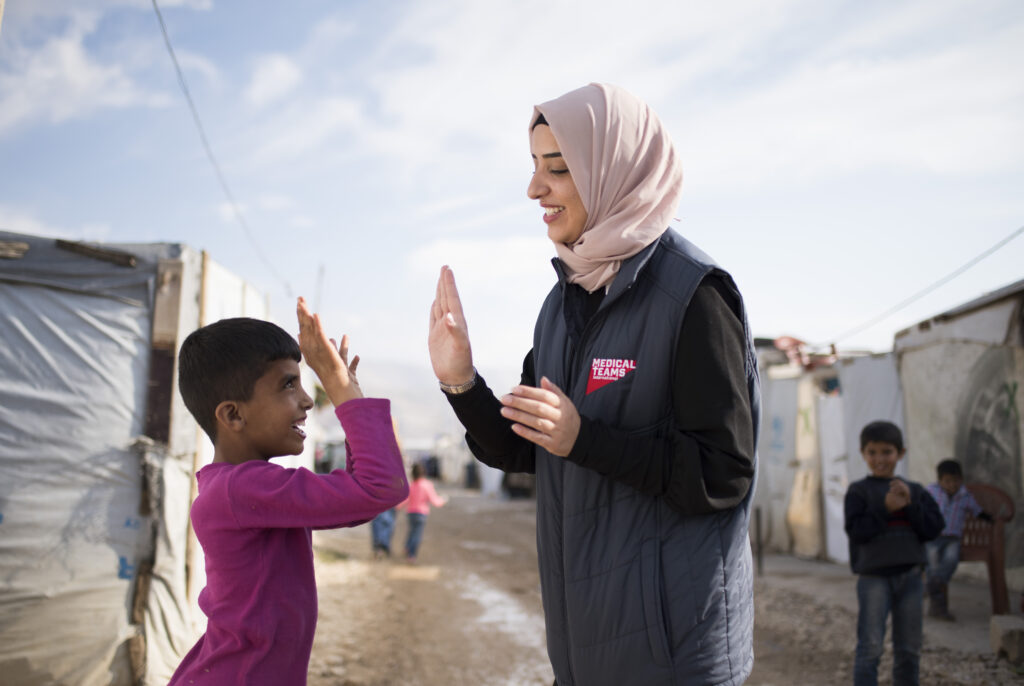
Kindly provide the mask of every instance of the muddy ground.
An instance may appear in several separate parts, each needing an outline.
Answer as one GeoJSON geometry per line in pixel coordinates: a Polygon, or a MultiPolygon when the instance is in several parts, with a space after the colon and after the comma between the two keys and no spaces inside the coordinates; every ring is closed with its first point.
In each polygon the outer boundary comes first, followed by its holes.
{"type": "MultiPolygon", "coordinates": [[[[430,514],[417,565],[404,564],[401,551],[406,529],[404,515],[400,513],[390,559],[374,560],[370,548],[368,527],[315,533],[320,615],[309,671],[309,686],[550,686],[553,677],[546,655],[535,547],[533,501],[486,498],[472,491],[444,489],[451,498],[449,505],[430,514]]],[[[756,584],[755,667],[747,685],[774,686],[852,684],[854,613],[823,598],[772,585],[768,577],[756,584]]],[[[989,686],[1024,683],[1024,677],[991,655],[927,647],[922,658],[921,684],[989,686]]],[[[890,684],[891,656],[884,657],[879,683],[890,684]]]]}

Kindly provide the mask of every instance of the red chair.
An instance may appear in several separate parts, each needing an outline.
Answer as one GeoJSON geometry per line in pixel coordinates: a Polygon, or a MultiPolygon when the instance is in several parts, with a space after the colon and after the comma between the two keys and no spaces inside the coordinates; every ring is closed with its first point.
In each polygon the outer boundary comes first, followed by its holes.
{"type": "Polygon", "coordinates": [[[1009,600],[1005,574],[1005,524],[1013,518],[1015,511],[1013,499],[1005,492],[995,486],[979,483],[967,483],[966,487],[985,511],[993,517],[992,522],[968,516],[965,522],[961,542],[960,561],[984,561],[987,567],[992,602],[993,614],[1009,614],[1009,600]]]}

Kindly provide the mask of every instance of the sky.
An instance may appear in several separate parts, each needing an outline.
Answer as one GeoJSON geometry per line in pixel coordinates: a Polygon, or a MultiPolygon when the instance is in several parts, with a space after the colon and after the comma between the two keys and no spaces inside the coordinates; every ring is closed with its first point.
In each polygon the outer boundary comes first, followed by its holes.
{"type": "Polygon", "coordinates": [[[648,102],[664,122],[684,163],[684,192],[673,226],[733,274],[745,298],[755,336],[791,335],[813,344],[837,343],[839,351],[890,351],[895,332],[1024,277],[1024,236],[1018,237],[964,273],[870,327],[845,335],[961,267],[1024,225],[1024,4],[1015,0],[867,2],[795,0],[689,2],[589,0],[585,2],[450,0],[252,2],[161,0],[158,5],[211,148],[245,224],[239,222],[202,145],[150,1],[140,0],[6,2],[0,30],[0,229],[100,242],[186,242],[269,295],[274,319],[291,327],[295,295],[304,295],[320,310],[330,331],[348,333],[362,361],[362,383],[403,395],[413,434],[449,429],[453,420],[438,409],[426,348],[427,315],[441,264],[452,265],[464,300],[477,368],[499,390],[515,383],[541,301],[555,280],[542,212],[525,194],[531,171],[527,130],[533,106],[593,81],[616,83],[648,102]]]}

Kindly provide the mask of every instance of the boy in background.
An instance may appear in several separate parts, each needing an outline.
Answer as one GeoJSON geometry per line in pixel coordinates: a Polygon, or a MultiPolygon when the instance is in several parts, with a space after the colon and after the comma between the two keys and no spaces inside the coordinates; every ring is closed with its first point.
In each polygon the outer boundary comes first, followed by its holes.
{"type": "Polygon", "coordinates": [[[878,666],[883,650],[887,615],[892,612],[892,635],[894,655],[893,686],[917,686],[922,635],[922,568],[926,561],[924,543],[938,536],[945,523],[933,498],[921,485],[895,476],[896,465],[906,453],[900,428],[890,422],[876,421],[864,427],[860,436],[861,451],[870,475],[850,485],[845,497],[845,530],[848,536],[851,568],[857,576],[858,617],[854,677],[854,686],[876,686],[878,666]]]}
{"type": "Polygon", "coordinates": [[[938,538],[926,544],[927,565],[926,576],[926,587],[929,598],[928,616],[950,621],[956,621],[948,608],[948,585],[958,565],[964,522],[967,514],[992,521],[992,516],[988,516],[963,484],[963,476],[960,464],[953,459],[945,459],[937,465],[937,482],[927,485],[927,490],[936,502],[945,520],[945,525],[938,538]]]}
{"type": "Polygon", "coordinates": [[[208,618],[207,630],[181,662],[170,685],[305,685],[317,616],[317,600],[310,529],[351,526],[367,521],[404,499],[409,492],[387,400],[364,398],[354,374],[359,357],[348,363],[348,338],[343,336],[339,350],[325,335],[318,316],[310,313],[301,297],[298,302],[299,342],[272,323],[246,318],[226,319],[196,330],[184,341],[179,356],[179,384],[185,404],[215,445],[214,460],[197,473],[198,493],[191,510],[191,521],[205,556],[207,584],[199,596],[199,605],[208,618]],[[345,468],[321,476],[303,468],[289,469],[268,462],[269,458],[303,452],[305,417],[314,404],[299,382],[299,362],[302,355],[319,378],[346,433],[349,452],[345,468]]]}

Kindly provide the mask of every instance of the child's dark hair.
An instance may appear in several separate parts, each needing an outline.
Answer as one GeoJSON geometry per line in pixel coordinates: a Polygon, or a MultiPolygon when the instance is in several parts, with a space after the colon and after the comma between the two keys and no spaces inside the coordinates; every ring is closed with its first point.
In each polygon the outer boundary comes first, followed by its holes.
{"type": "Polygon", "coordinates": [[[419,479],[424,476],[424,470],[422,465],[417,462],[412,465],[411,474],[413,480],[419,479]]]}
{"type": "Polygon", "coordinates": [[[301,360],[301,351],[295,339],[274,323],[250,318],[229,318],[200,328],[190,334],[183,343],[179,352],[178,380],[180,392],[187,408],[212,441],[216,441],[217,421],[215,415],[216,406],[225,401],[248,401],[251,397],[255,383],[266,371],[269,363],[282,359],[301,360]]]}
{"type": "Polygon", "coordinates": [[[945,459],[937,464],[937,475],[939,479],[947,475],[948,475],[963,479],[963,475],[961,465],[956,461],[952,459],[945,459]]]}
{"type": "Polygon", "coordinates": [[[879,420],[867,424],[862,430],[860,436],[860,448],[862,452],[869,442],[875,442],[888,443],[892,445],[900,452],[904,451],[903,436],[900,428],[891,422],[879,420]]]}

